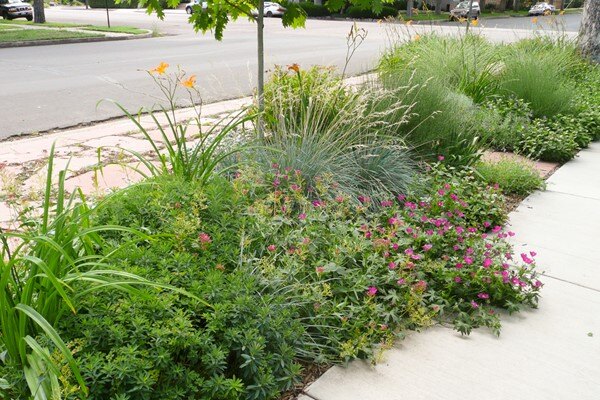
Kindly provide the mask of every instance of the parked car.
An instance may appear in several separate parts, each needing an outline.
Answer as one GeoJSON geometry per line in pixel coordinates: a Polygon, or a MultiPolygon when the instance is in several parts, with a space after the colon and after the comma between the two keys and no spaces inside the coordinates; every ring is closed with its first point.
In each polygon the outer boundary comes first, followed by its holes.
{"type": "MultiPolygon", "coordinates": [[[[279,4],[274,2],[265,2],[264,5],[264,16],[266,17],[270,17],[281,16],[285,13],[286,9],[279,4]]],[[[252,14],[256,16],[257,14],[258,16],[258,11],[256,10],[252,10],[252,14]]]]}
{"type": "Polygon", "coordinates": [[[456,7],[450,11],[450,20],[467,19],[465,18],[478,19],[481,13],[480,6],[478,2],[472,2],[471,12],[469,14],[470,5],[470,1],[461,1],[456,7]]]}
{"type": "Polygon", "coordinates": [[[197,5],[201,5],[202,9],[206,9],[207,7],[207,3],[206,1],[198,0],[192,0],[186,7],[185,9],[187,14],[192,14],[193,12],[193,6],[197,5]]]}
{"type": "Polygon", "coordinates": [[[555,6],[545,2],[541,2],[536,4],[531,7],[528,13],[529,16],[536,16],[543,15],[552,14],[556,12],[556,10],[555,6]]]}
{"type": "Polygon", "coordinates": [[[29,21],[33,20],[33,9],[31,5],[20,0],[0,0],[0,15],[5,19],[10,20],[16,18],[25,18],[29,21]]]}

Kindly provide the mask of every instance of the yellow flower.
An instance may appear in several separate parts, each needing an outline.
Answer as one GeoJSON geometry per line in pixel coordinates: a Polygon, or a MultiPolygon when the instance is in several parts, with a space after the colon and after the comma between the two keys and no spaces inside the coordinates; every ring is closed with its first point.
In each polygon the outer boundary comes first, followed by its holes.
{"type": "Polygon", "coordinates": [[[564,15],[565,14],[565,10],[561,10],[559,13],[559,15],[564,15]]]}
{"type": "Polygon", "coordinates": [[[166,71],[166,70],[169,66],[169,64],[164,62],[161,62],[158,66],[150,71],[152,73],[156,72],[157,73],[160,75],[163,75],[166,71]]]}
{"type": "Polygon", "coordinates": [[[477,27],[479,23],[479,20],[478,19],[474,19],[473,21],[472,19],[472,26],[477,27]]]}
{"type": "Polygon", "coordinates": [[[535,17],[531,19],[531,21],[533,24],[537,24],[538,23],[538,19],[539,18],[535,17]]]}
{"type": "Polygon", "coordinates": [[[412,20],[408,20],[407,22],[406,20],[406,25],[408,26],[412,26],[413,22],[412,20]]]}
{"type": "Polygon", "coordinates": [[[195,86],[196,82],[196,75],[191,75],[187,80],[181,81],[181,83],[184,87],[188,88],[192,88],[195,86]]]}
{"type": "Polygon", "coordinates": [[[414,41],[417,41],[421,39],[421,36],[419,34],[415,34],[413,38],[414,41]]]}
{"type": "Polygon", "coordinates": [[[300,70],[300,68],[299,64],[295,63],[291,65],[288,65],[288,70],[295,71],[297,74],[300,70]]]}

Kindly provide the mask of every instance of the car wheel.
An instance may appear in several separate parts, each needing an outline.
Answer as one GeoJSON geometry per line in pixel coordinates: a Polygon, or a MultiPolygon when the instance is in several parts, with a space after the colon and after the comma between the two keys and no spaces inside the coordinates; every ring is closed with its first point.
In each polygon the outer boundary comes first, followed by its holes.
{"type": "Polygon", "coordinates": [[[9,20],[8,12],[6,11],[5,10],[2,14],[3,19],[8,20],[9,20]]]}
{"type": "Polygon", "coordinates": [[[186,7],[186,13],[188,14],[192,14],[192,8],[190,7],[186,7]]]}
{"type": "Polygon", "coordinates": [[[28,21],[32,21],[33,20],[33,16],[27,16],[26,19],[28,21]]]}
{"type": "Polygon", "coordinates": [[[273,17],[273,13],[270,11],[268,11],[265,15],[265,16],[270,18],[273,17]]]}

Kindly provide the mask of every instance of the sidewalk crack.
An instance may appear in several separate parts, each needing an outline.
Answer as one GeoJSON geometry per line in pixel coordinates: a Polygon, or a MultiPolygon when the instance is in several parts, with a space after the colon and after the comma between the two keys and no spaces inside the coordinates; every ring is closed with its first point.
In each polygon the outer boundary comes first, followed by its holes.
{"type": "Polygon", "coordinates": [[[575,282],[564,279],[554,276],[543,273],[542,276],[550,278],[556,280],[566,283],[584,288],[590,290],[600,293],[600,289],[598,289],[588,286],[575,282]]]}

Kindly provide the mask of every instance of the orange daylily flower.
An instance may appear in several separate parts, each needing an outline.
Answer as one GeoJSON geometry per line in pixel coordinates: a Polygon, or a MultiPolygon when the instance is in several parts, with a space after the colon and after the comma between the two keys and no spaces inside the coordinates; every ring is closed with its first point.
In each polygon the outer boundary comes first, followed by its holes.
{"type": "Polygon", "coordinates": [[[479,23],[479,20],[477,19],[475,19],[471,21],[472,25],[472,26],[477,27],[479,23]]]}
{"type": "Polygon", "coordinates": [[[195,86],[196,82],[196,75],[191,75],[187,80],[181,81],[181,83],[184,87],[188,88],[192,88],[195,86]]]}
{"type": "Polygon", "coordinates": [[[300,68],[299,64],[295,63],[291,65],[288,65],[288,70],[295,71],[297,74],[300,70],[300,68]]]}
{"type": "Polygon", "coordinates": [[[421,36],[419,34],[415,34],[413,38],[414,41],[417,41],[421,39],[421,36]]]}
{"type": "Polygon", "coordinates": [[[164,62],[161,62],[158,66],[150,71],[152,73],[156,72],[157,73],[160,75],[163,75],[166,71],[166,70],[169,66],[169,64],[164,62]]]}

